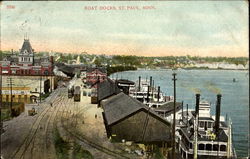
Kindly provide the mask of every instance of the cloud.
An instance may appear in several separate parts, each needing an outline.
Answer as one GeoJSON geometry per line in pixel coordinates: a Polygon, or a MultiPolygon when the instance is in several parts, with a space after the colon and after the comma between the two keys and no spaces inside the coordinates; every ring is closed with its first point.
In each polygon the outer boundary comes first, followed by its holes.
{"type": "Polygon", "coordinates": [[[248,49],[248,34],[247,5],[240,2],[214,2],[210,1],[202,2],[181,2],[175,1],[153,2],[91,2],[57,2],[33,2],[29,5],[25,2],[4,2],[5,5],[10,4],[16,5],[16,10],[8,10],[2,7],[0,11],[4,12],[1,21],[1,38],[3,49],[8,49],[10,48],[19,49],[24,33],[28,32],[33,45],[36,50],[51,50],[79,52],[83,50],[88,50],[94,53],[107,53],[111,54],[120,53],[129,54],[133,53],[150,56],[153,55],[184,55],[188,54],[193,55],[218,55],[218,52],[226,56],[226,49],[229,55],[236,55],[236,53],[247,56],[246,52],[248,49]],[[113,5],[117,6],[122,5],[134,5],[138,6],[149,5],[153,5],[157,9],[148,11],[143,10],[139,11],[85,11],[83,7],[89,5],[113,5]],[[232,4],[236,7],[233,8],[232,4]]]}

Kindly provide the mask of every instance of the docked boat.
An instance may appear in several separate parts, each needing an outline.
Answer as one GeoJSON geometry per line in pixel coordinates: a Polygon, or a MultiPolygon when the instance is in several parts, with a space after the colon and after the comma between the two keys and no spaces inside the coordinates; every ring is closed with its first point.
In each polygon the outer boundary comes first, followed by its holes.
{"type": "Polygon", "coordinates": [[[220,116],[221,94],[217,95],[216,114],[215,116],[212,116],[210,112],[211,105],[208,102],[199,100],[199,93],[196,97],[196,109],[194,110],[186,111],[182,117],[179,121],[180,124],[176,127],[176,139],[178,149],[180,154],[183,159],[197,158],[208,159],[218,158],[222,159],[227,158],[236,158],[236,154],[232,142],[232,124],[230,119],[226,119],[222,116],[220,116]]]}
{"type": "Polygon", "coordinates": [[[164,96],[163,92],[160,91],[160,87],[155,88],[152,84],[152,79],[148,80],[141,80],[139,77],[139,79],[134,86],[130,88],[129,95],[134,98],[148,106],[153,108],[157,108],[166,103],[173,100],[173,97],[169,96],[164,96]]]}

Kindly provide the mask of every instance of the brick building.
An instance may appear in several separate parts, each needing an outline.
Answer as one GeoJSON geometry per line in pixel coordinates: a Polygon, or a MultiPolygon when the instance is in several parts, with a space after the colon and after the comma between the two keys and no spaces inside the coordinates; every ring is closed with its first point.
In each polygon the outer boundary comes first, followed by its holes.
{"type": "Polygon", "coordinates": [[[88,85],[92,85],[91,86],[96,88],[97,86],[96,84],[99,82],[103,82],[107,77],[107,72],[105,68],[104,68],[98,67],[100,68],[87,68],[86,73],[86,82],[88,85]]]}
{"type": "Polygon", "coordinates": [[[24,41],[21,49],[20,50],[18,55],[11,55],[4,57],[2,61],[0,61],[0,74],[3,75],[26,75],[24,76],[31,75],[42,75],[44,76],[49,75],[53,75],[53,57],[46,56],[40,57],[35,57],[35,53],[30,44],[29,39],[24,39],[24,41]]]}
{"type": "Polygon", "coordinates": [[[3,101],[10,101],[11,93],[12,89],[12,97],[13,101],[19,101],[22,99],[26,99],[37,98],[41,95],[51,92],[56,86],[55,77],[53,73],[53,57],[45,56],[40,57],[36,57],[35,54],[34,49],[32,49],[29,39],[24,39],[22,47],[17,55],[12,54],[5,57],[0,61],[0,65],[1,85],[1,93],[3,101]],[[11,89],[9,82],[11,78],[13,85],[11,89]]]}

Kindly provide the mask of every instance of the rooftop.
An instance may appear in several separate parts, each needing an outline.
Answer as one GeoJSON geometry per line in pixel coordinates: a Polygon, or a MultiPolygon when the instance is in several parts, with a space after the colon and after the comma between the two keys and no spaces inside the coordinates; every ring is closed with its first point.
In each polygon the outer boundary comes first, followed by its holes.
{"type": "Polygon", "coordinates": [[[25,53],[25,49],[26,50],[28,54],[33,54],[33,50],[29,41],[29,39],[24,39],[24,41],[22,47],[20,51],[21,54],[24,54],[25,53]]]}
{"type": "Polygon", "coordinates": [[[149,108],[137,100],[121,92],[121,93],[118,94],[102,101],[101,104],[104,110],[105,115],[107,122],[108,125],[114,124],[115,123],[134,113],[135,113],[140,110],[142,110],[146,111],[151,115],[155,116],[155,117],[169,125],[170,125],[170,123],[157,114],[149,108]]]}
{"type": "Polygon", "coordinates": [[[98,97],[98,101],[100,101],[106,98],[111,96],[112,95],[117,94],[121,92],[120,90],[115,83],[115,82],[108,78],[106,80],[102,82],[97,84],[98,91],[97,93],[98,97]]]}

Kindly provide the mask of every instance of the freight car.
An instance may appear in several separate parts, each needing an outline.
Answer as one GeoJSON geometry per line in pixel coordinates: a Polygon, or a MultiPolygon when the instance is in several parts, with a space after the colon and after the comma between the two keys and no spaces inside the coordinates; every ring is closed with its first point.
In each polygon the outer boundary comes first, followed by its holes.
{"type": "Polygon", "coordinates": [[[74,90],[74,100],[75,102],[79,102],[81,97],[81,93],[80,86],[76,86],[74,90]]]}

